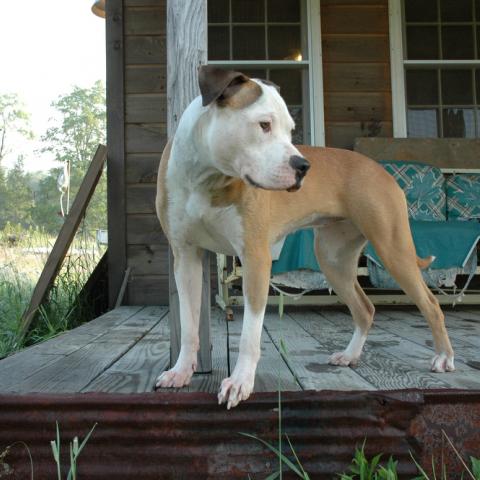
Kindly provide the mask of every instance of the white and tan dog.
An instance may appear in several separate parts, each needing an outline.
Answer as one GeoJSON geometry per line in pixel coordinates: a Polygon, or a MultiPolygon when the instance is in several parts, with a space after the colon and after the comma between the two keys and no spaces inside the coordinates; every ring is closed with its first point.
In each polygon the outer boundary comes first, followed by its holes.
{"type": "Polygon", "coordinates": [[[218,398],[229,408],[248,398],[253,389],[255,372],[260,355],[260,340],[269,287],[272,245],[291,231],[311,225],[315,230],[315,253],[321,268],[333,288],[350,309],[355,327],[353,336],[346,349],[331,356],[330,364],[347,366],[358,361],[374,316],[374,307],[359,285],[356,274],[358,259],[367,240],[371,241],[387,269],[422,312],[432,330],[435,346],[431,369],[436,372],[454,371],[454,357],[439,304],[422,279],[420,268],[428,266],[432,259],[418,259],[412,239],[404,193],[388,173],[374,161],[352,151],[293,145],[290,138],[294,123],[280,94],[273,85],[261,80],[253,80],[240,73],[204,66],[199,69],[200,97],[196,98],[184,112],[173,140],[165,147],[159,170],[156,208],[162,227],[173,249],[175,278],[180,299],[181,351],[175,366],[159,376],[156,387],[181,387],[188,384],[195,370],[199,345],[199,321],[202,281],[202,254],[204,249],[240,257],[243,269],[244,318],[238,360],[230,377],[223,380],[218,398]]]}

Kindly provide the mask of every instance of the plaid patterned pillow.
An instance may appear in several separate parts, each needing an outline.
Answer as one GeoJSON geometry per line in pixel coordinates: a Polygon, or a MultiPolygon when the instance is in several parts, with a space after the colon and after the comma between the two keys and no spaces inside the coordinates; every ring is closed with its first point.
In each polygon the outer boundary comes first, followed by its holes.
{"type": "Polygon", "coordinates": [[[397,182],[404,191],[406,195],[408,205],[409,215],[413,220],[432,221],[439,221],[446,220],[446,197],[444,185],[445,181],[444,177],[440,169],[425,164],[414,162],[392,161],[381,161],[384,168],[395,178],[397,182]]]}
{"type": "Polygon", "coordinates": [[[480,174],[456,174],[449,177],[446,182],[447,202],[447,212],[449,220],[470,220],[475,219],[480,222],[480,174]]]}

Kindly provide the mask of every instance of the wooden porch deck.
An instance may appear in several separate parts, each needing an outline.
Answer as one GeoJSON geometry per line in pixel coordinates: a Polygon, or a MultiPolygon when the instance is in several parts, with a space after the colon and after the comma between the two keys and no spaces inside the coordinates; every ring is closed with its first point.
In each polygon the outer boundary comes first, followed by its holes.
{"type": "MultiPolygon", "coordinates": [[[[368,339],[362,360],[356,368],[333,367],[326,363],[330,352],[344,348],[350,338],[352,327],[350,316],[341,310],[312,309],[308,310],[290,309],[281,320],[276,312],[267,313],[262,338],[262,355],[257,372],[255,391],[277,391],[279,375],[283,390],[381,390],[414,388],[429,389],[447,388],[480,389],[480,310],[461,310],[446,312],[447,324],[456,355],[456,373],[436,374],[429,372],[428,367],[432,352],[432,343],[430,331],[418,312],[386,309],[377,312],[375,324],[368,339]],[[289,354],[285,358],[279,351],[282,338],[289,354]]],[[[38,392],[61,393],[94,392],[129,393],[151,392],[157,375],[167,367],[169,359],[169,339],[168,310],[164,307],[120,307],[78,328],[38,345],[32,347],[0,361],[0,393],[29,393],[38,392]]],[[[213,374],[196,374],[190,386],[181,391],[198,392],[217,392],[221,381],[235,365],[242,322],[240,312],[236,313],[235,320],[226,323],[223,312],[214,308],[212,316],[213,374]]]]}

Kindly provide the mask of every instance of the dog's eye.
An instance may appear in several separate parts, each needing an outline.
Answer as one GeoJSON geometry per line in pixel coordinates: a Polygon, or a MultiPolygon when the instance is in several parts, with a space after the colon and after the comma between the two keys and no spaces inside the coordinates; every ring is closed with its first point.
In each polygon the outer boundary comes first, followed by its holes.
{"type": "Polygon", "coordinates": [[[265,133],[269,132],[271,129],[271,123],[269,122],[259,122],[259,124],[262,129],[265,133]]]}

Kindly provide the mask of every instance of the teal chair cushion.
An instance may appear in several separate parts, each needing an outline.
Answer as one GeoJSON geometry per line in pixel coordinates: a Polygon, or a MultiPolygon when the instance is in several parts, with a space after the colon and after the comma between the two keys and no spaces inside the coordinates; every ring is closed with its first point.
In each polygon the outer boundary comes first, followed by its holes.
{"type": "Polygon", "coordinates": [[[446,220],[446,204],[445,181],[444,177],[440,169],[426,164],[414,162],[392,161],[380,161],[383,166],[396,180],[405,193],[408,205],[409,217],[414,220],[425,221],[442,221],[446,220]]]}
{"type": "Polygon", "coordinates": [[[457,174],[449,177],[446,182],[447,202],[447,214],[449,220],[475,220],[480,221],[480,174],[457,174]]]}

